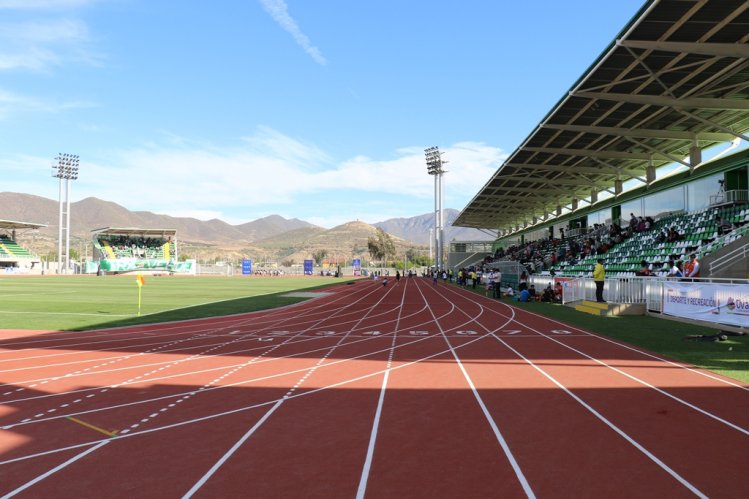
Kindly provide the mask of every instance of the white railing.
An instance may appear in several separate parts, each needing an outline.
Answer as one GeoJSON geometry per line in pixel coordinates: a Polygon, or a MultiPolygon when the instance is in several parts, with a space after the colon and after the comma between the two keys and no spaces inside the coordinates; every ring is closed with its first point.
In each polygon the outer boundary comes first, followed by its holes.
{"type": "Polygon", "coordinates": [[[715,259],[709,264],[710,272],[711,274],[726,266],[731,264],[740,259],[746,259],[749,254],[749,244],[747,244],[715,259]]]}
{"type": "MultiPolygon", "coordinates": [[[[668,282],[681,281],[726,284],[748,284],[749,280],[745,279],[719,279],[715,278],[695,279],[677,279],[661,277],[606,277],[604,288],[604,299],[611,303],[622,304],[646,304],[648,311],[661,313],[664,293],[664,283],[668,282]]],[[[559,279],[563,287],[563,303],[572,303],[584,300],[595,301],[595,283],[593,279],[588,277],[582,277],[572,278],[564,277],[559,279]]],[[[543,290],[549,283],[555,281],[553,277],[532,275],[529,282],[534,284],[537,290],[543,290]]]]}

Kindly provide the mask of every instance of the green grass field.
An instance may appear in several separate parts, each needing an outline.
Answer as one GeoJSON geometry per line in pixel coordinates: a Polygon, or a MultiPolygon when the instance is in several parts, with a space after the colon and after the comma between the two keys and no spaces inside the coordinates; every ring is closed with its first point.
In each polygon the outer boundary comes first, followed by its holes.
{"type": "Polygon", "coordinates": [[[138,288],[135,276],[81,276],[0,277],[0,305],[1,327],[9,329],[60,330],[76,330],[158,322],[233,314],[283,306],[298,302],[305,299],[280,296],[289,291],[317,288],[345,282],[341,279],[309,277],[146,277],[141,292],[141,316],[138,318],[138,288]]]}

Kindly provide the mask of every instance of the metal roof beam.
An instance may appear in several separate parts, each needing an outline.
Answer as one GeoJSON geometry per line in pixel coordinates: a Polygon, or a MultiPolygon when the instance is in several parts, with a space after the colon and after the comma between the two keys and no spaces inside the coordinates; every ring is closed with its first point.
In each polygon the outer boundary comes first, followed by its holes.
{"type": "Polygon", "coordinates": [[[731,134],[735,136],[749,142],[749,136],[740,133],[735,131],[712,120],[707,119],[682,109],[677,109],[677,112],[693,119],[697,120],[714,127],[722,130],[727,133],[731,134]]]}
{"type": "Polygon", "coordinates": [[[617,102],[623,102],[647,105],[651,105],[681,109],[687,108],[694,109],[730,110],[741,111],[749,110],[749,100],[739,99],[703,98],[698,97],[676,98],[667,96],[597,92],[590,92],[582,91],[570,93],[574,97],[607,100],[617,102]]]}
{"type": "Polygon", "coordinates": [[[623,151],[604,151],[580,149],[557,148],[543,147],[526,147],[522,150],[530,152],[538,152],[571,156],[578,156],[594,158],[616,159],[629,160],[639,160],[646,161],[650,159],[652,155],[645,153],[635,153],[623,151]]]}
{"type": "MultiPolygon", "coordinates": [[[[532,164],[514,163],[508,163],[505,165],[521,170],[539,170],[553,172],[558,172],[576,174],[611,175],[615,175],[617,171],[626,172],[631,171],[629,170],[619,169],[610,165],[605,165],[607,169],[598,168],[594,167],[553,165],[532,164]],[[606,171],[610,168],[613,171],[606,171]]],[[[631,170],[632,173],[639,173],[639,171],[631,170]]]]}
{"type": "Polygon", "coordinates": [[[542,128],[583,133],[589,133],[614,136],[648,138],[686,140],[706,140],[720,142],[729,142],[735,137],[733,134],[708,132],[699,132],[668,130],[644,129],[634,129],[614,127],[574,125],[553,124],[546,123],[541,125],[542,128]]]}
{"type": "Polygon", "coordinates": [[[549,182],[558,185],[579,185],[590,186],[598,184],[595,180],[584,178],[556,178],[552,179],[546,178],[514,176],[505,176],[502,180],[509,180],[527,182],[533,182],[541,184],[541,188],[546,189],[549,182]]]}
{"type": "Polygon", "coordinates": [[[679,42],[655,41],[633,40],[626,40],[618,39],[615,44],[623,47],[670,52],[696,54],[709,56],[726,57],[731,57],[745,59],[749,58],[749,45],[736,43],[701,43],[679,42]]]}

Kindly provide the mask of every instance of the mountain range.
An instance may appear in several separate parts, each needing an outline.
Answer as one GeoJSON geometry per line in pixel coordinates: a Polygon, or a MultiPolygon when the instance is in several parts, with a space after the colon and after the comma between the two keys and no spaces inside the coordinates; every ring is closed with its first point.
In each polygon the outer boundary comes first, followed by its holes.
{"type": "MultiPolygon", "coordinates": [[[[218,219],[204,221],[187,217],[175,217],[144,211],[132,211],[113,202],[90,197],[70,204],[71,247],[89,242],[91,230],[107,227],[122,228],[152,228],[175,229],[184,250],[198,258],[219,255],[254,255],[258,258],[300,260],[308,257],[313,250],[325,249],[331,258],[340,251],[342,258],[367,257],[367,238],[375,234],[378,226],[393,236],[397,252],[428,245],[434,217],[431,213],[408,218],[396,218],[369,225],[362,222],[350,222],[330,229],[326,229],[296,218],[287,219],[278,215],[272,215],[235,226],[218,219]]],[[[7,220],[45,224],[40,230],[19,233],[19,242],[39,254],[50,252],[57,246],[59,204],[55,200],[24,193],[0,192],[0,220],[7,220]]],[[[452,227],[452,223],[458,215],[458,210],[445,209],[446,240],[491,240],[490,235],[474,229],[452,227]]]]}

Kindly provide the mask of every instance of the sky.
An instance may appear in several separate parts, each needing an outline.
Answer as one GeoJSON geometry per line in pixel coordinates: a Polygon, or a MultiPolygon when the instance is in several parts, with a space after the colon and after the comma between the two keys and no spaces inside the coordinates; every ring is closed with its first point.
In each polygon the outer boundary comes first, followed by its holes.
{"type": "Polygon", "coordinates": [[[505,0],[220,0],[0,0],[0,192],[21,192],[58,200],[58,186],[50,168],[59,152],[80,156],[80,177],[70,183],[71,202],[93,196],[135,210],[239,224],[273,214],[300,219],[328,228],[354,219],[369,223],[430,213],[434,208],[434,180],[426,171],[424,148],[439,146],[447,173],[443,176],[445,208],[463,209],[511,152],[515,150],[640,9],[645,0],[539,0],[531,3],[505,0]]]}

